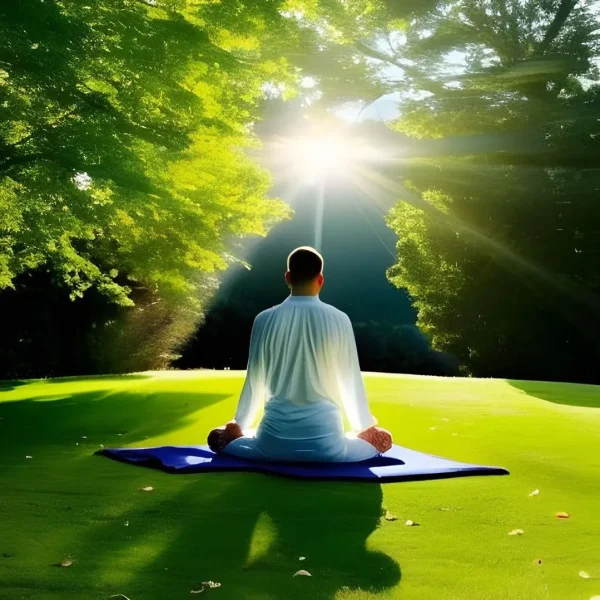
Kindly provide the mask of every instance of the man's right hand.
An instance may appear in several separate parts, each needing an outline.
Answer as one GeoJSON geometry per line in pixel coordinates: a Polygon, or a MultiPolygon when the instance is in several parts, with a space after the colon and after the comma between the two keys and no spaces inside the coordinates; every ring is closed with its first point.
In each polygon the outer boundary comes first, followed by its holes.
{"type": "Polygon", "coordinates": [[[366,441],[376,448],[379,452],[384,453],[391,449],[393,440],[390,432],[378,426],[372,426],[367,429],[359,433],[357,437],[366,441]]]}

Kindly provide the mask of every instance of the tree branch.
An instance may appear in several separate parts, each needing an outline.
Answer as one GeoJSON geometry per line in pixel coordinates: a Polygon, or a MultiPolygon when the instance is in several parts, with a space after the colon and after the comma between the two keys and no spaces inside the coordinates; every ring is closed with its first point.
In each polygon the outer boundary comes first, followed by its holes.
{"type": "Polygon", "coordinates": [[[365,55],[380,61],[389,63],[400,68],[413,77],[418,77],[421,75],[418,70],[384,53],[372,48],[360,41],[354,41],[354,47],[365,55]]]}
{"type": "Polygon", "coordinates": [[[6,171],[14,166],[26,164],[44,158],[48,158],[48,155],[43,153],[35,153],[33,154],[24,155],[18,156],[13,156],[8,158],[2,162],[0,162],[0,173],[6,171]]]}
{"type": "Polygon", "coordinates": [[[544,54],[559,34],[567,19],[579,0],[562,0],[553,20],[549,26],[547,31],[537,51],[537,54],[544,54]]]}

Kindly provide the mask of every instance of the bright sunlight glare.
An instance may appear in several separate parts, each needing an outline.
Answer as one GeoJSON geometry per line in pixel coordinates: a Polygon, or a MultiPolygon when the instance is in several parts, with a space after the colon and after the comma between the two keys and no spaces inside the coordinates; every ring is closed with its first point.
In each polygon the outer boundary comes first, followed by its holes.
{"type": "Polygon", "coordinates": [[[332,175],[337,177],[350,175],[357,163],[368,162],[375,157],[376,151],[368,146],[362,144],[357,140],[337,135],[330,135],[321,137],[304,137],[288,138],[279,148],[280,153],[279,160],[287,163],[296,176],[310,182],[332,175]]]}
{"type": "Polygon", "coordinates": [[[350,157],[346,147],[342,144],[340,139],[333,137],[328,138],[302,139],[291,142],[288,149],[290,155],[290,159],[295,162],[300,170],[310,177],[327,173],[333,171],[338,172],[346,166],[350,157]]]}

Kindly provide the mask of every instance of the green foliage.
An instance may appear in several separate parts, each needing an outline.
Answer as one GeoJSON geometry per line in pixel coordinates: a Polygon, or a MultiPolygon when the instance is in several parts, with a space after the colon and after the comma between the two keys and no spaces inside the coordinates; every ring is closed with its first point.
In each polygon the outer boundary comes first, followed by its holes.
{"type": "Polygon", "coordinates": [[[247,126],[256,116],[263,82],[267,79],[289,83],[294,80],[283,59],[261,56],[261,26],[252,13],[225,23],[212,5],[173,0],[162,2],[92,0],[88,2],[11,2],[0,8],[0,103],[4,112],[0,132],[0,200],[1,210],[0,285],[9,287],[15,276],[33,268],[48,267],[76,298],[93,286],[115,302],[130,305],[129,288],[118,273],[153,288],[165,301],[195,303],[201,282],[196,273],[210,273],[226,267],[225,251],[229,240],[248,234],[264,234],[268,225],[287,215],[287,209],[277,201],[265,198],[270,178],[242,155],[242,150],[254,142],[247,126]],[[247,27],[243,39],[235,30],[247,27]]]}
{"type": "MultiPolygon", "coordinates": [[[[267,198],[271,178],[244,154],[257,145],[250,126],[258,116],[265,81],[286,88],[291,95],[298,76],[286,59],[269,47],[271,40],[285,38],[284,31],[299,29],[277,11],[280,3],[201,3],[185,0],[105,0],[48,2],[17,0],[0,6],[0,287],[15,288],[15,279],[32,272],[50,272],[53,286],[67,291],[72,300],[80,301],[92,290],[124,309],[115,313],[97,299],[83,304],[94,313],[86,321],[95,331],[82,330],[97,364],[67,360],[62,367],[55,364],[48,372],[133,369],[167,366],[174,347],[193,331],[205,302],[216,285],[215,275],[233,260],[239,238],[251,234],[265,235],[272,224],[289,216],[290,210],[279,200],[267,198]]],[[[29,279],[19,279],[19,289],[5,299],[13,315],[29,279]]],[[[3,365],[9,372],[23,362],[17,358],[3,365]]],[[[18,329],[15,340],[30,338],[23,329],[18,329]]],[[[61,297],[62,292],[48,289],[48,293],[61,297]]],[[[42,305],[30,309],[46,314],[42,305]]]]}
{"type": "Polygon", "coordinates": [[[600,293],[600,282],[595,265],[600,257],[600,212],[595,194],[600,182],[599,161],[600,110],[597,59],[599,52],[597,25],[591,4],[562,1],[499,2],[489,1],[448,2],[415,22],[402,49],[402,58],[415,60],[415,70],[407,82],[421,97],[405,103],[402,116],[391,126],[400,132],[419,138],[455,137],[461,136],[487,146],[488,152],[467,156],[447,156],[404,164],[402,174],[413,186],[401,195],[387,222],[399,235],[397,264],[388,271],[391,282],[409,290],[419,311],[419,325],[432,336],[435,347],[455,353],[474,374],[558,379],[593,380],[599,347],[589,330],[598,326],[598,302],[594,294],[600,293]],[[445,61],[451,51],[463,53],[462,67],[449,68],[445,61]],[[495,145],[511,137],[522,142],[498,153],[495,145]]]}

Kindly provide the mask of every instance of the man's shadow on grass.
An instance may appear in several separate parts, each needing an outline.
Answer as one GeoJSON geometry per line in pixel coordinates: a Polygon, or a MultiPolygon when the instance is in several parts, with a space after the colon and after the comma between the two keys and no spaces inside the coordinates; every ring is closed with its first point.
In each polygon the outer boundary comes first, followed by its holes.
{"type": "MultiPolygon", "coordinates": [[[[137,524],[136,531],[129,530],[119,553],[135,552],[160,534],[159,526],[178,533],[174,535],[165,534],[170,543],[156,555],[153,562],[134,572],[126,588],[126,595],[154,599],[184,596],[208,581],[221,583],[219,594],[224,598],[289,600],[313,598],[331,600],[340,592],[361,589],[375,594],[397,585],[401,577],[400,566],[388,555],[368,548],[368,539],[378,527],[395,526],[382,520],[382,489],[378,484],[303,482],[256,474],[223,474],[166,476],[190,478],[190,482],[177,496],[168,498],[154,508],[153,513],[132,511],[125,518],[137,524]],[[162,573],[159,578],[148,577],[148,573],[162,573]],[[302,569],[312,575],[294,575],[302,569]]],[[[108,531],[94,531],[86,545],[100,548],[108,531]]]]}
{"type": "MultiPolygon", "coordinates": [[[[80,568],[112,593],[155,600],[188,596],[205,581],[221,582],[221,589],[205,592],[227,598],[249,600],[316,598],[330,600],[346,588],[379,592],[398,584],[401,575],[399,565],[386,554],[368,549],[368,539],[381,524],[382,492],[380,485],[342,482],[303,482],[256,474],[221,473],[201,475],[171,475],[154,473],[161,479],[153,479],[154,493],[142,495],[130,505],[131,486],[140,486],[144,469],[113,463],[114,469],[123,470],[123,477],[112,477],[109,503],[119,514],[74,536],[80,568]],[[124,575],[117,590],[111,582],[118,571],[124,575]],[[121,514],[118,508],[124,500],[130,506],[121,514]],[[312,576],[293,576],[299,570],[308,571],[312,576]],[[131,564],[129,560],[119,563],[128,556],[140,557],[131,564]],[[161,481],[166,482],[161,495],[161,481]]],[[[82,461],[70,461],[68,455],[82,456],[75,442],[91,446],[101,441],[106,445],[139,444],[148,436],[164,434],[193,421],[197,411],[228,398],[229,394],[165,392],[141,388],[48,395],[5,403],[1,406],[4,426],[0,447],[5,457],[0,462],[0,470],[5,478],[14,464],[21,465],[25,451],[39,458],[48,452],[60,452],[61,459],[48,464],[50,470],[38,475],[50,480],[88,478],[95,462],[107,459],[90,456],[82,461]]],[[[97,505],[104,506],[108,500],[100,495],[97,505]]],[[[68,497],[74,490],[63,490],[68,497]]],[[[79,503],[72,510],[82,510],[79,503]]]]}

